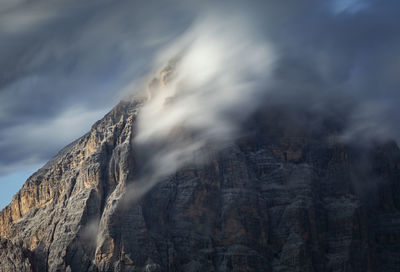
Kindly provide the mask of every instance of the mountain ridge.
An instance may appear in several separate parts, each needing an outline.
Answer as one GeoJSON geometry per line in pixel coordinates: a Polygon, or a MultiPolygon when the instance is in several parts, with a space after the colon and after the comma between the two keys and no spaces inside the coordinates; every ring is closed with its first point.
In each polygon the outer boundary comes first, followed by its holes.
{"type": "MultiPolygon", "coordinates": [[[[0,212],[0,237],[5,238],[7,251],[26,252],[16,254],[23,271],[381,271],[396,271],[399,266],[400,251],[396,250],[396,243],[400,241],[400,170],[400,151],[397,145],[391,142],[368,149],[325,139],[337,130],[336,126],[323,124],[316,127],[311,118],[303,118],[301,123],[292,122],[292,117],[301,115],[299,110],[276,107],[267,108],[253,115],[245,125],[249,132],[217,152],[206,155],[210,159],[202,165],[189,164],[166,177],[146,194],[134,202],[124,201],[130,185],[134,183],[139,159],[132,143],[137,131],[137,117],[146,99],[131,100],[121,102],[102,119],[93,125],[91,131],[66,147],[41,169],[31,176],[9,205],[0,212]]],[[[6,263],[4,257],[0,256],[0,264],[6,263]]],[[[5,267],[4,271],[14,271],[5,267]]]]}

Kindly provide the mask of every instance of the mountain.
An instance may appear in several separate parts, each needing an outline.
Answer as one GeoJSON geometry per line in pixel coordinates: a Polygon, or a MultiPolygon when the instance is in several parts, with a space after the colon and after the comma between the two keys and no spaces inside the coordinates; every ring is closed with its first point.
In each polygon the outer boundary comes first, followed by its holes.
{"type": "Polygon", "coordinates": [[[133,143],[137,130],[137,117],[146,100],[134,98],[120,103],[101,120],[94,124],[89,133],[67,146],[43,167],[31,176],[9,205],[0,212],[0,271],[257,271],[400,271],[400,151],[395,142],[376,142],[371,147],[338,141],[333,137],[341,128],[341,119],[330,116],[309,116],[306,111],[292,107],[267,107],[255,113],[243,123],[244,134],[217,152],[207,153],[208,160],[202,164],[189,163],[151,188],[143,197],[127,201],[126,197],[140,170],[141,158],[133,143]]]}

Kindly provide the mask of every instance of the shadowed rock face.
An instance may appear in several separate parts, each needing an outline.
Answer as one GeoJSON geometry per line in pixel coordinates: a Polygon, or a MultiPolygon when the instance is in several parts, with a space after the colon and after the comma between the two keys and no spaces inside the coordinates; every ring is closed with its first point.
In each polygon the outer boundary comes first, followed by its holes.
{"type": "Polygon", "coordinates": [[[209,161],[202,165],[188,165],[155,186],[137,202],[122,202],[127,186],[135,181],[135,173],[140,163],[132,143],[135,132],[136,117],[144,101],[133,100],[129,102],[122,102],[93,126],[90,132],[67,147],[29,179],[12,201],[0,214],[0,234],[1,238],[0,261],[2,271],[329,271],[400,271],[400,151],[395,143],[378,144],[373,148],[368,149],[337,143],[328,136],[336,132],[337,126],[324,122],[317,126],[311,125],[312,120],[295,124],[286,112],[274,109],[254,115],[245,126],[247,134],[221,151],[208,154],[209,161]]]}

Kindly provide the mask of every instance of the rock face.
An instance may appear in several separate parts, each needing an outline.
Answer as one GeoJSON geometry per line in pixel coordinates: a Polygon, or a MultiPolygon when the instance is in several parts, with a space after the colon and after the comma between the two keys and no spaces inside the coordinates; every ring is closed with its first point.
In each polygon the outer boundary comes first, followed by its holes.
{"type": "Polygon", "coordinates": [[[400,151],[395,143],[376,144],[373,148],[367,149],[326,140],[335,130],[335,125],[324,122],[316,128],[309,125],[313,120],[293,125],[287,112],[272,109],[255,115],[246,125],[247,134],[219,152],[212,154],[204,165],[188,165],[154,187],[140,200],[133,202],[123,202],[127,186],[134,182],[138,159],[132,142],[135,132],[135,122],[143,100],[134,100],[122,102],[93,126],[90,132],[67,147],[41,169],[30,177],[8,206],[0,214],[0,262],[2,271],[276,271],[400,271],[400,151]]]}
{"type": "Polygon", "coordinates": [[[0,272],[25,271],[32,271],[32,263],[31,254],[27,250],[17,246],[8,240],[0,237],[0,272]]]}

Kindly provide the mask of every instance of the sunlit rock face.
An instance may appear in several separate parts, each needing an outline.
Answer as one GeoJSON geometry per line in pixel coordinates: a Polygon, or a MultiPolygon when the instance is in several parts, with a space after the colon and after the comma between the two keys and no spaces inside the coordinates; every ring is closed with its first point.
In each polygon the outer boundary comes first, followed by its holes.
{"type": "MultiPolygon", "coordinates": [[[[146,184],[146,176],[141,176],[144,159],[136,149],[140,147],[136,139],[141,109],[155,97],[153,93],[152,97],[121,102],[101,120],[94,124],[90,132],[68,146],[29,179],[12,201],[0,214],[0,234],[1,238],[0,266],[3,271],[398,271],[400,264],[400,151],[396,144],[390,142],[377,144],[370,148],[337,142],[333,136],[340,133],[340,121],[309,116],[301,110],[282,106],[268,108],[255,113],[241,123],[242,133],[221,147],[193,149],[193,158],[202,157],[200,164],[196,159],[188,160],[172,173],[168,172],[144,191],[139,187],[146,184]],[[10,260],[15,263],[15,267],[10,266],[10,260]]],[[[156,91],[174,77],[167,68],[149,87],[156,91]]],[[[179,129],[167,137],[179,137],[179,129]]],[[[156,147],[149,156],[159,156],[156,147]]],[[[175,106],[167,103],[166,108],[175,106]]]]}
{"type": "Polygon", "coordinates": [[[97,226],[100,220],[107,221],[108,215],[102,213],[115,194],[125,183],[132,165],[130,145],[132,137],[134,120],[141,101],[130,102],[122,102],[101,120],[92,127],[91,131],[64,149],[54,158],[41,169],[29,178],[18,194],[14,196],[13,201],[0,214],[0,235],[9,239],[34,253],[36,271],[59,271],[67,270],[69,265],[75,271],[84,271],[90,268],[95,259],[97,226]]]}

